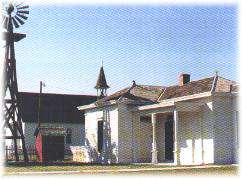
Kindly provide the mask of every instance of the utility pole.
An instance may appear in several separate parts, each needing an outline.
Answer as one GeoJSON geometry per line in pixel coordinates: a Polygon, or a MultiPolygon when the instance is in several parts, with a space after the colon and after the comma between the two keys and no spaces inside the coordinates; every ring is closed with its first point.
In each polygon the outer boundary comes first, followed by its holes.
{"type": "Polygon", "coordinates": [[[45,87],[45,83],[41,81],[40,82],[40,91],[38,101],[38,127],[40,127],[40,114],[41,100],[42,91],[42,87],[45,87]]]}

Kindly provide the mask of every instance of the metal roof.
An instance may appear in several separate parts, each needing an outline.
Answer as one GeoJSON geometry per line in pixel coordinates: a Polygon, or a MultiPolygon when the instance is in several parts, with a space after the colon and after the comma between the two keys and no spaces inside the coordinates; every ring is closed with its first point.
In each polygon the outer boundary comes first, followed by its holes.
{"type": "MultiPolygon", "coordinates": [[[[96,96],[86,95],[76,95],[62,94],[58,94],[42,93],[41,98],[41,104],[40,115],[41,123],[80,123],[84,122],[84,113],[78,110],[77,109],[76,107],[80,105],[84,105],[89,104],[97,100],[96,96]]],[[[38,104],[39,93],[19,92],[20,101],[20,105],[22,114],[23,122],[37,122],[38,104]]]]}

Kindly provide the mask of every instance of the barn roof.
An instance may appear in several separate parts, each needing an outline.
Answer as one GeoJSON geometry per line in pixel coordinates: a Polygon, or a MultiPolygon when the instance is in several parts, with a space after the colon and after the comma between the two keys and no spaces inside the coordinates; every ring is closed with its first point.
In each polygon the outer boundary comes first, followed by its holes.
{"type": "MultiPolygon", "coordinates": [[[[76,107],[80,105],[90,104],[90,103],[94,102],[97,98],[96,96],[86,95],[80,95],[60,94],[42,93],[41,98],[41,107],[40,114],[41,122],[44,123],[80,123],[84,122],[84,113],[78,110],[77,109],[76,107]]],[[[23,122],[37,122],[38,106],[38,101],[39,93],[21,92],[19,92],[20,102],[21,109],[22,113],[23,122]]]]}

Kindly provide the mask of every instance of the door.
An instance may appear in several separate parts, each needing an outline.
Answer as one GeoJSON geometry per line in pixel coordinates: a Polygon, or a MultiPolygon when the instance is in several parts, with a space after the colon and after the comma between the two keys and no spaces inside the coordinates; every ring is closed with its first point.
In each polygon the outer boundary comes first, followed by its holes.
{"type": "Polygon", "coordinates": [[[64,136],[44,136],[43,141],[43,147],[44,161],[49,161],[47,162],[59,160],[64,160],[64,136]]]}
{"type": "Polygon", "coordinates": [[[173,132],[173,121],[172,119],[168,119],[165,123],[165,160],[168,161],[172,161],[174,160],[173,149],[174,145],[173,132]]]}
{"type": "Polygon", "coordinates": [[[102,152],[103,142],[103,121],[98,121],[98,152],[102,153],[100,152],[102,152]]]}

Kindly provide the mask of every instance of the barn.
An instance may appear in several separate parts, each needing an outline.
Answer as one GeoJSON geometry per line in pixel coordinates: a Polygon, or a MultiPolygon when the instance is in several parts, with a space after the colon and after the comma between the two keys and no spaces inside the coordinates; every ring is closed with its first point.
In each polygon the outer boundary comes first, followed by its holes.
{"type": "MultiPolygon", "coordinates": [[[[57,94],[49,93],[42,93],[41,98],[41,105],[40,112],[41,126],[53,128],[63,128],[66,134],[65,139],[65,149],[69,149],[72,145],[76,146],[84,144],[85,127],[84,126],[85,123],[84,118],[84,112],[79,111],[75,108],[81,104],[87,104],[92,102],[96,100],[96,96],[86,95],[57,94]]],[[[38,101],[39,93],[25,92],[19,92],[20,99],[20,103],[23,120],[23,129],[27,148],[35,148],[35,138],[34,133],[38,122],[37,118],[38,110],[38,101]]]]}

